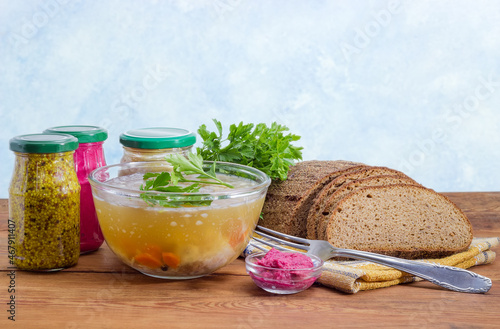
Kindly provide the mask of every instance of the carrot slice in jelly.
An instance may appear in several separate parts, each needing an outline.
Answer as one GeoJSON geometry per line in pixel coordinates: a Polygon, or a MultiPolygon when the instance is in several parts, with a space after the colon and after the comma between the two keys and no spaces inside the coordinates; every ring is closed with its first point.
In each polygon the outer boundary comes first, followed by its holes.
{"type": "Polygon", "coordinates": [[[148,244],[144,249],[144,253],[147,253],[151,255],[151,256],[159,261],[161,261],[162,256],[162,252],[161,248],[157,245],[153,244],[148,244]]]}
{"type": "Polygon", "coordinates": [[[164,264],[171,268],[175,268],[174,269],[178,267],[180,263],[180,258],[176,255],[174,253],[168,252],[163,252],[162,255],[162,257],[164,264]]]}
{"type": "Polygon", "coordinates": [[[232,235],[229,240],[229,242],[230,246],[234,249],[242,243],[247,235],[248,231],[248,229],[243,232],[237,232],[232,235]]]}
{"type": "Polygon", "coordinates": [[[142,265],[152,268],[160,268],[162,265],[161,261],[150,254],[148,253],[142,253],[140,254],[135,256],[134,259],[136,262],[142,265]]]}

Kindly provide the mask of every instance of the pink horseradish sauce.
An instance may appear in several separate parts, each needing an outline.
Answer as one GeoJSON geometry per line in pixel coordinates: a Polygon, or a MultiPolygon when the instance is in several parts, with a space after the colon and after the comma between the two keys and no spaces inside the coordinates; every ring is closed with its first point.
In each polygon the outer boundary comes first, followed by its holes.
{"type": "Polygon", "coordinates": [[[279,250],[272,248],[262,259],[256,262],[257,265],[275,268],[282,269],[299,269],[310,268],[314,266],[313,262],[309,257],[304,254],[300,253],[290,253],[280,252],[279,250]]]}
{"type": "Polygon", "coordinates": [[[97,250],[103,244],[104,238],[98,220],[95,208],[90,184],[88,180],[88,176],[91,171],[106,164],[102,146],[102,142],[97,142],[93,143],[86,143],[80,144],[74,155],[75,166],[79,182],[81,187],[80,196],[80,252],[84,253],[97,250]]]}
{"type": "Polygon", "coordinates": [[[313,276],[315,266],[311,258],[304,254],[299,252],[282,252],[273,248],[267,252],[263,258],[255,262],[255,265],[262,266],[256,273],[250,273],[253,279],[258,282],[259,286],[272,290],[289,290],[300,291],[307,288],[315,282],[318,276],[313,276]]]}

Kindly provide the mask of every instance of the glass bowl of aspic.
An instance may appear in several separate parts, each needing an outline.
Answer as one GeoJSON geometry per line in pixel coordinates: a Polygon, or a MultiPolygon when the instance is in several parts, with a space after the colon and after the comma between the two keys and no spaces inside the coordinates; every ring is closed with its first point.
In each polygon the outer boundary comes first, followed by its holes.
{"type": "Polygon", "coordinates": [[[135,162],[110,165],[96,169],[89,175],[97,216],[107,244],[116,256],[127,265],[148,276],[167,279],[192,279],[210,274],[231,262],[239,256],[247,245],[260,216],[270,180],[266,174],[254,168],[233,163],[204,161],[195,155],[190,155],[189,159],[180,155],[170,157],[169,161],[135,162]]]}

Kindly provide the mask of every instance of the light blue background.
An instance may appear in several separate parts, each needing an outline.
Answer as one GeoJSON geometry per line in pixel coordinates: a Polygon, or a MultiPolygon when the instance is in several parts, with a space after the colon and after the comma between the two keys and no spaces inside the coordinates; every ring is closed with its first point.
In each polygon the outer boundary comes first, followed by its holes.
{"type": "Polygon", "coordinates": [[[1,146],[0,197],[6,198],[14,161],[13,153],[8,149],[8,140],[16,135],[38,132],[55,125],[92,124],[106,127],[110,134],[104,146],[108,163],[117,163],[123,153],[117,138],[121,132],[134,128],[156,126],[184,127],[194,131],[204,122],[213,130],[212,117],[221,120],[225,126],[239,122],[280,122],[303,138],[296,144],[304,147],[304,159],[344,159],[400,169],[424,185],[439,191],[500,191],[500,105],[500,1],[263,1],[238,0],[190,1],[79,1],[73,0],[14,1],[0,0],[0,140],[1,146]]]}

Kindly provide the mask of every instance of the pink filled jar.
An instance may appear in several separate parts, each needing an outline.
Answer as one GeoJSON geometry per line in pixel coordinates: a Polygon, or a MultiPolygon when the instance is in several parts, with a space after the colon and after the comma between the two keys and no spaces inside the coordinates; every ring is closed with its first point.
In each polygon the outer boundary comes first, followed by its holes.
{"type": "Polygon", "coordinates": [[[88,179],[89,173],[95,169],[106,165],[103,147],[104,142],[108,136],[107,131],[103,128],[97,126],[79,125],[72,125],[68,126],[60,126],[47,129],[45,133],[62,133],[72,135],[78,139],[79,145],[74,154],[74,159],[75,167],[81,188],[80,195],[80,254],[91,252],[97,250],[104,243],[104,238],[97,217],[90,185],[88,179]]]}

